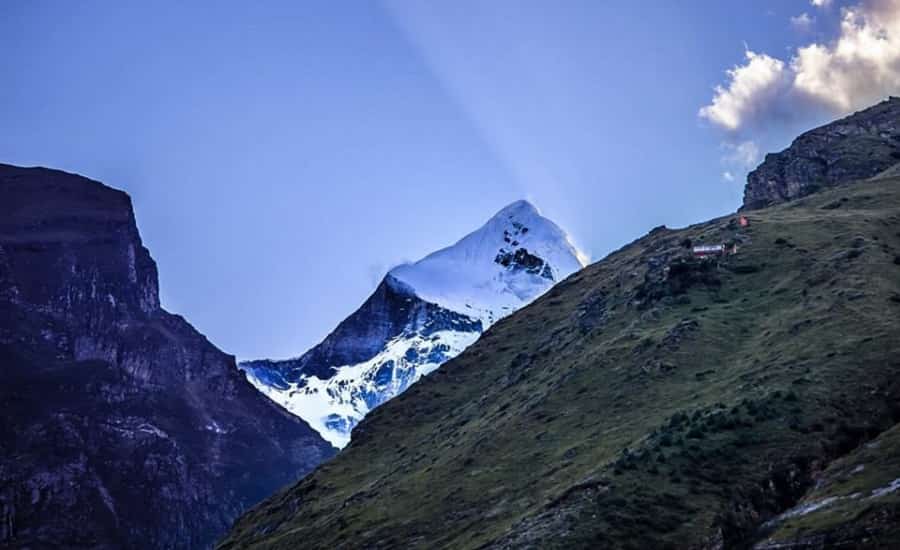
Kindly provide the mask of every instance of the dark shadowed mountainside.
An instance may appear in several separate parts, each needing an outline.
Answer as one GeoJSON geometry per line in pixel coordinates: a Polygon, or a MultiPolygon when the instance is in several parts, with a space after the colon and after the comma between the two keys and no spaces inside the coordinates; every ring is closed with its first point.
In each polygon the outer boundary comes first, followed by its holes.
{"type": "Polygon", "coordinates": [[[242,363],[242,368],[266,377],[267,384],[287,386],[289,380],[295,380],[302,375],[310,375],[325,379],[331,376],[335,367],[360,363],[369,360],[384,348],[386,344],[407,330],[419,330],[427,327],[426,335],[459,326],[468,331],[481,331],[481,323],[423,300],[401,282],[387,275],[374,292],[359,309],[345,319],[319,344],[298,358],[285,360],[255,360],[242,363]]]}
{"type": "Polygon", "coordinates": [[[92,180],[53,170],[0,165],[0,364],[4,380],[0,390],[0,545],[21,548],[202,548],[211,545],[241,512],[283,485],[298,479],[336,451],[300,420],[283,411],[251,387],[230,356],[220,351],[181,317],[160,309],[156,265],[141,243],[128,195],[92,180]]]}

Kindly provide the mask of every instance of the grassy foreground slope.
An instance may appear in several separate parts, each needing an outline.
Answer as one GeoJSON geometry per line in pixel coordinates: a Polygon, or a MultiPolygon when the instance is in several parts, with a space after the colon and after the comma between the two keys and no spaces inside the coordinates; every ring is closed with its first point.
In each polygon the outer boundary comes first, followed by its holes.
{"type": "MultiPolygon", "coordinates": [[[[240,519],[221,548],[555,547],[652,548],[738,548],[790,537],[802,542],[829,525],[797,526],[767,522],[799,504],[828,465],[847,457],[900,420],[900,177],[847,185],[747,215],[752,225],[741,229],[733,215],[678,230],[659,228],[564,281],[532,305],[498,323],[462,355],[368,416],[356,430],[350,447],[307,478],[265,501],[240,519]],[[690,243],[737,242],[740,251],[720,264],[687,261],[690,243]]],[[[864,541],[900,543],[896,530],[872,528],[864,541]]],[[[895,471],[872,483],[900,477],[895,471]]]]}

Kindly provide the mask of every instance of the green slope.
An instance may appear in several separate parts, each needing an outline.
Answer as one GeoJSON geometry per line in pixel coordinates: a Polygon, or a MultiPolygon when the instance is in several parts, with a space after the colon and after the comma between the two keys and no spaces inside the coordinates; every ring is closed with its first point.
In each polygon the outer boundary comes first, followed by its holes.
{"type": "Polygon", "coordinates": [[[741,229],[732,215],[680,230],[658,229],[564,281],[537,302],[495,325],[468,351],[367,417],[344,452],[296,485],[278,493],[239,520],[222,548],[553,547],[665,548],[748,546],[773,534],[762,524],[793,506],[811,490],[816,473],[900,420],[900,178],[890,178],[845,186],[749,214],[751,226],[741,229]],[[720,264],[683,262],[691,243],[738,242],[739,252],[720,264]]]}

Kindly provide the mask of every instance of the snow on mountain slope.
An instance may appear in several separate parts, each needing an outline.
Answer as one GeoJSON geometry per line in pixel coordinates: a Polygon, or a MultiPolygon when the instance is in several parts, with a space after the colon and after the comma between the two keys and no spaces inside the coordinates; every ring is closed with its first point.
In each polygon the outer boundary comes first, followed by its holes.
{"type": "Polygon", "coordinates": [[[505,207],[480,228],[449,247],[436,252],[415,263],[401,265],[391,270],[370,298],[321,343],[299,358],[282,361],[263,360],[240,363],[249,380],[269,398],[303,419],[331,443],[341,448],[349,442],[352,429],[368,412],[398,394],[470,345],[493,323],[535,299],[559,281],[585,266],[585,259],[561,229],[524,200],[505,207]]]}
{"type": "Polygon", "coordinates": [[[282,389],[260,384],[251,375],[250,380],[267,396],[293,414],[304,419],[332,445],[342,448],[349,443],[351,430],[369,411],[405,390],[410,385],[439,367],[442,363],[459,354],[479,337],[480,332],[442,331],[428,337],[417,334],[404,334],[388,343],[384,350],[370,360],[358,364],[335,367],[333,376],[324,380],[315,376],[303,377],[282,389]]]}
{"type": "Polygon", "coordinates": [[[451,246],[438,251],[417,262],[396,267],[389,274],[410,285],[418,296],[425,300],[479,319],[489,325],[536,298],[556,282],[585,266],[585,259],[571,243],[568,237],[556,224],[540,215],[533,205],[523,200],[511,204],[499,212],[482,227],[451,246]]]}

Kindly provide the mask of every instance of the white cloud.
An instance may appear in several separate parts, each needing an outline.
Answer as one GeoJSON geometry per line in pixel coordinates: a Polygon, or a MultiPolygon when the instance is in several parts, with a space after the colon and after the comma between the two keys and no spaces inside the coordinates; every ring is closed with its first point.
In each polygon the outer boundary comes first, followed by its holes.
{"type": "Polygon", "coordinates": [[[800,31],[807,32],[811,29],[815,21],[815,18],[804,12],[797,16],[794,16],[790,18],[791,25],[796,29],[800,31]]]}
{"type": "Polygon", "coordinates": [[[748,140],[737,143],[723,143],[722,147],[727,151],[723,157],[723,161],[738,167],[746,169],[753,167],[760,161],[760,153],[759,146],[753,141],[748,140]]]}
{"type": "Polygon", "coordinates": [[[810,2],[812,6],[819,8],[827,8],[831,5],[832,1],[833,0],[811,0],[810,2]]]}
{"type": "Polygon", "coordinates": [[[829,107],[836,112],[844,113],[872,103],[885,96],[900,91],[900,1],[881,1],[842,10],[840,37],[831,44],[812,44],[798,49],[796,56],[791,60],[791,69],[795,76],[794,85],[798,92],[829,107]]]}
{"type": "MultiPolygon", "coordinates": [[[[872,104],[889,95],[900,93],[900,0],[865,0],[861,5],[842,9],[839,35],[834,40],[824,43],[815,42],[798,48],[788,62],[763,54],[746,51],[746,62],[728,71],[728,83],[717,86],[711,103],[700,109],[700,116],[729,131],[734,132],[783,120],[785,116],[812,108],[823,108],[835,115],[841,115],[872,104]]],[[[816,7],[827,7],[828,2],[813,0],[816,7]]]]}
{"type": "Polygon", "coordinates": [[[722,174],[722,180],[726,182],[733,182],[739,177],[743,178],[750,170],[758,165],[760,158],[760,147],[753,141],[747,140],[736,143],[725,142],[720,146],[723,150],[721,161],[725,169],[722,174]]]}
{"type": "Polygon", "coordinates": [[[716,85],[712,103],[700,109],[699,115],[728,130],[735,130],[742,126],[748,118],[755,116],[759,112],[765,110],[767,102],[776,98],[783,86],[785,70],[785,62],[763,54],[758,54],[749,50],[745,50],[746,64],[737,66],[727,71],[730,81],[727,87],[716,85]]]}

